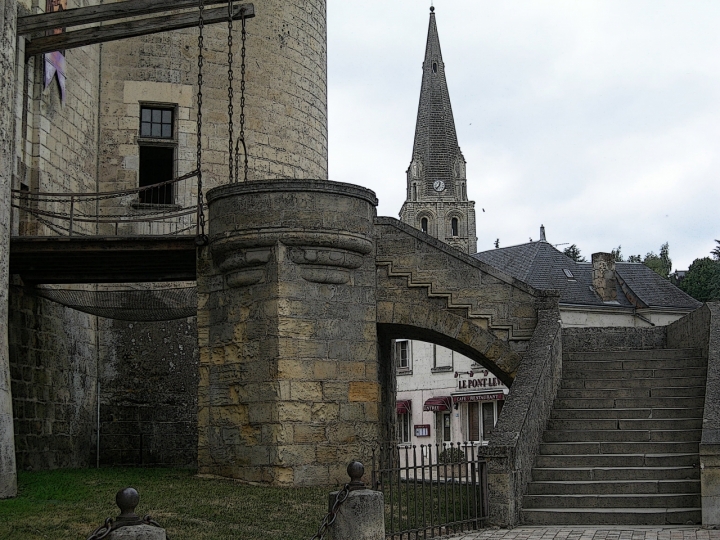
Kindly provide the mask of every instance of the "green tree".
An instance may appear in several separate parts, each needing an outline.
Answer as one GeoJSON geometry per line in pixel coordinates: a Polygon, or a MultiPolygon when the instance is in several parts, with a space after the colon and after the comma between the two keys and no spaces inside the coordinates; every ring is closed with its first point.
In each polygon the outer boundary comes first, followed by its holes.
{"type": "Polygon", "coordinates": [[[612,250],[611,253],[616,263],[617,262],[623,262],[623,257],[621,251],[621,245],[619,245],[616,249],[612,250]]]}
{"type": "Polygon", "coordinates": [[[636,263],[642,263],[642,259],[641,255],[637,254],[639,255],[630,255],[628,258],[627,262],[636,263]]]}
{"type": "Polygon", "coordinates": [[[644,258],[643,263],[662,277],[668,280],[672,267],[672,262],[669,256],[669,246],[667,242],[661,246],[659,255],[657,255],[651,251],[644,258]]]}
{"type": "Polygon", "coordinates": [[[715,259],[716,260],[720,260],[720,240],[715,240],[715,241],[718,245],[711,252],[711,253],[715,259]]]}
{"type": "Polygon", "coordinates": [[[563,253],[568,257],[576,262],[586,262],[586,258],[582,256],[580,250],[574,243],[563,250],[563,253]]]}
{"type": "Polygon", "coordinates": [[[709,257],[695,259],[691,264],[684,278],[680,282],[679,287],[688,294],[697,300],[703,302],[716,300],[720,300],[720,260],[714,260],[709,257]]]}

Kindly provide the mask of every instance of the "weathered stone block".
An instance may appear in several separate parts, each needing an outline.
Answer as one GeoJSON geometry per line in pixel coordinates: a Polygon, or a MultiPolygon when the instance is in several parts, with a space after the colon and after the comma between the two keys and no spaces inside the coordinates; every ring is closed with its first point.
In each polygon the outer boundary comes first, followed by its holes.
{"type": "Polygon", "coordinates": [[[374,382],[350,382],[348,392],[348,400],[352,402],[378,402],[380,398],[380,387],[378,383],[374,382]]]}

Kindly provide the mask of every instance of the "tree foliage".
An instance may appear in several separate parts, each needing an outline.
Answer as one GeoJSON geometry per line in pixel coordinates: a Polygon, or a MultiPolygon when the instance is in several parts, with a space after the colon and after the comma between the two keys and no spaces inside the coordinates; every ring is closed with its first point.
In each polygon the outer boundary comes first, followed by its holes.
{"type": "Polygon", "coordinates": [[[659,255],[652,252],[647,253],[643,261],[643,263],[662,277],[668,280],[672,267],[672,261],[669,256],[669,244],[666,242],[661,246],[659,255]]]}
{"type": "Polygon", "coordinates": [[[695,259],[691,265],[684,278],[679,282],[679,287],[688,294],[697,300],[703,302],[716,300],[720,300],[720,259],[712,259],[708,257],[695,259]]]}
{"type": "Polygon", "coordinates": [[[587,262],[585,258],[581,254],[580,250],[574,243],[563,250],[563,253],[568,257],[576,262],[587,262]]]}
{"type": "Polygon", "coordinates": [[[621,246],[620,244],[617,248],[611,251],[611,254],[616,262],[623,262],[623,257],[621,251],[621,246]]]}
{"type": "Polygon", "coordinates": [[[628,258],[627,262],[636,263],[642,263],[642,259],[641,255],[637,254],[638,255],[630,255],[628,258]]]}
{"type": "Polygon", "coordinates": [[[716,240],[714,241],[718,244],[711,252],[712,256],[713,254],[714,259],[720,261],[720,240],[716,240]]]}

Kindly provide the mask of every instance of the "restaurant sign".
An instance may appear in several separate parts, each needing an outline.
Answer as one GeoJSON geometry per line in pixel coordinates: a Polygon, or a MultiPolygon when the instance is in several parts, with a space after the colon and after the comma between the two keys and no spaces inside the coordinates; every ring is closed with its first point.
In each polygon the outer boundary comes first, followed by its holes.
{"type": "Polygon", "coordinates": [[[505,396],[501,391],[500,393],[486,394],[476,394],[454,395],[452,400],[455,402],[468,402],[487,401],[504,400],[505,396]]]}

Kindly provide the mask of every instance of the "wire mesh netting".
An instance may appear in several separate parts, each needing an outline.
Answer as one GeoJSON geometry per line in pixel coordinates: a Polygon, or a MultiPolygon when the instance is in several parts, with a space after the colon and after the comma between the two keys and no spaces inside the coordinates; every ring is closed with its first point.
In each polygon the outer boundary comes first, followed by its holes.
{"type": "Polygon", "coordinates": [[[173,320],[195,316],[197,312],[197,287],[141,289],[96,290],[61,288],[42,288],[33,290],[36,295],[82,312],[102,317],[120,320],[144,322],[173,320]]]}

